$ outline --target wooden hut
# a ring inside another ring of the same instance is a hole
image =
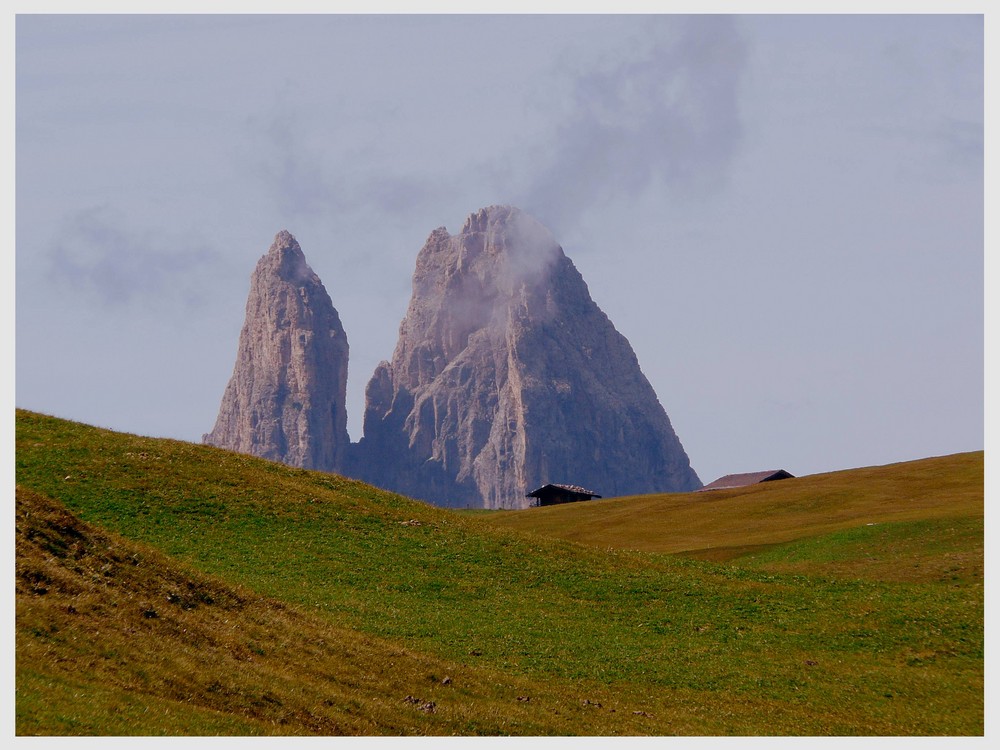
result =
[[[530,493],[525,497],[536,498],[535,506],[544,506],[589,500],[593,498],[601,498],[602,496],[592,491],[579,486],[560,484],[547,484]]]

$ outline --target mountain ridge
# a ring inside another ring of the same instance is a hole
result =
[[[662,406],[639,365],[635,352],[591,297],[586,282],[547,228],[528,214],[512,206],[494,205],[471,213],[457,235],[440,226],[432,231],[416,258],[410,301],[391,360],[380,362],[366,386],[363,437],[355,444],[346,439],[346,336],[341,328],[331,337],[342,342],[343,379],[323,390],[323,366],[294,368],[295,357],[259,357],[253,347],[306,352],[298,358],[318,363],[341,360],[322,349],[330,343],[322,332],[296,343],[300,326],[277,326],[289,305],[275,303],[296,295],[287,288],[305,279],[315,292],[299,296],[325,303],[330,299],[302,257],[294,274],[261,260],[254,274],[235,372],[223,400],[217,425],[204,441],[303,467],[341,472],[431,503],[453,507],[526,507],[528,491],[549,482],[584,484],[606,496],[693,489],[702,486]],[[334,451],[292,449],[287,433],[310,445],[334,439]],[[272,247],[289,245],[302,254],[291,234],[282,232]],[[329,429],[327,409],[345,420]],[[253,390],[261,378],[274,385],[270,391]],[[318,399],[309,395],[312,388],[324,391]],[[298,305],[299,319],[311,317]]]

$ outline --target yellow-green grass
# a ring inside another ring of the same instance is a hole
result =
[[[121,699],[124,712],[184,716],[182,697],[168,692],[142,692],[128,677],[139,652],[186,653],[163,633],[129,625],[128,636],[105,647],[42,601],[52,593],[18,592],[18,732],[61,733],[83,726],[95,733],[333,733],[296,715],[299,706],[351,733],[681,734],[981,734],[983,730],[983,600],[981,579],[908,583],[786,574],[649,553],[601,549],[494,527],[491,517],[462,515],[423,504],[340,477],[298,470],[212,448],[115,433],[26,412],[17,412],[17,482],[26,491],[53,499],[85,522],[165,555],[163,566],[276,606],[282,617],[298,617],[295,627],[278,618],[238,625],[253,638],[215,633],[220,615],[202,625],[208,635],[190,646],[190,661],[200,663],[206,644],[220,644],[198,683],[232,685],[227,659],[251,643],[288,670],[283,678],[251,674],[208,719],[199,714],[160,729],[99,726],[69,697],[93,693],[95,716]],[[364,682],[335,659],[305,648],[292,634],[301,629],[307,642],[342,643],[332,635],[316,635],[326,627],[371,649],[364,662],[389,664]],[[352,682],[361,684],[357,722],[315,710],[316,699]],[[247,706],[265,683],[287,712],[285,725],[246,717]],[[70,677],[59,671],[64,658],[100,663],[102,648],[118,654],[107,669],[126,675],[117,683],[74,668]],[[405,694],[438,703],[436,713],[416,711]],[[94,628],[113,633],[112,612],[104,612]],[[164,604],[156,623],[183,614]],[[380,648],[409,655],[403,667]],[[53,622],[64,636],[55,642],[45,634]],[[41,618],[24,629],[22,613]],[[52,715],[80,717],[72,726]],[[302,689],[293,675],[305,673]]]
[[[586,700],[615,704],[605,687],[549,681],[538,686],[491,669],[460,664],[411,652],[400,645],[332,625],[329,620],[192,571],[156,551],[85,524],[52,499],[18,487],[16,507],[16,592],[17,734],[97,735],[438,734],[550,734],[586,730],[598,733],[643,731],[650,721],[630,712],[587,711]]]
[[[598,547],[670,553],[718,561],[731,560],[772,545],[824,535],[873,524],[886,524],[961,519],[982,521],[984,504],[983,481],[983,451],[882,466],[803,477],[726,490],[628,497],[486,514],[479,517],[498,527],[521,530]]]
[[[984,520],[981,515],[977,517],[934,518],[921,521],[878,523],[871,522],[861,526],[771,547],[739,557],[732,562],[746,568],[815,575],[833,578],[861,579],[917,583],[938,582],[956,586],[984,581]]]

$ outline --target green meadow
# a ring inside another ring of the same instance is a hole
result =
[[[981,735],[983,731],[983,456],[981,452],[777,482],[744,490],[626,498],[520,511],[465,513],[441,509],[338,476],[300,470],[204,446],[117,433],[20,410],[16,415],[16,730],[19,735],[360,735]]]

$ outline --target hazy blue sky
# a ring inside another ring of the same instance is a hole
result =
[[[251,271],[281,228],[294,233],[341,315],[351,346],[348,429],[360,438],[364,388],[379,360],[390,358],[409,297],[414,260],[428,234],[439,225],[458,232],[466,215],[488,204],[513,203],[546,223],[585,277],[593,297],[632,345],[703,482],[731,472],[782,468],[799,475],[983,448],[984,49],[982,16],[56,16],[16,18],[16,405],[119,430],[198,441],[211,428],[234,361]]]

